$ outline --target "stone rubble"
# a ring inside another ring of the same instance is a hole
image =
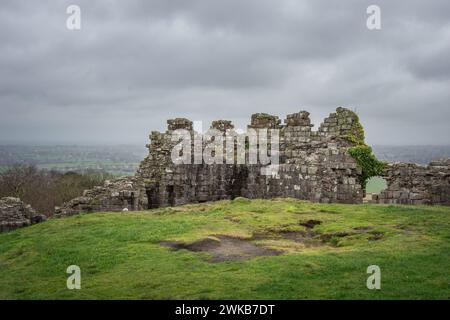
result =
[[[30,207],[32,206],[26,204],[17,198],[11,197],[0,198],[0,232],[4,232],[27,226],[41,222],[46,220],[46,216],[38,214]]]
[[[82,196],[73,199],[66,203],[61,207],[56,207],[54,217],[68,216],[80,213],[81,212],[110,211],[133,211],[143,209],[139,202],[141,198],[138,179],[134,177],[122,177],[109,181],[105,181],[104,186],[98,186],[89,190],[85,190]]]

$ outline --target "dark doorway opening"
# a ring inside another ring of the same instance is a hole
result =
[[[175,197],[174,186],[167,186],[166,189],[166,191],[168,195],[168,203],[170,206],[174,206],[175,204]]]
[[[160,204],[159,201],[159,194],[158,196],[159,191],[159,187],[158,186],[154,186],[149,188],[148,189],[147,187],[146,192],[148,203],[147,208],[149,209],[158,208]]]
[[[240,197],[242,193],[242,189],[247,186],[248,172],[248,168],[245,166],[238,165],[240,166],[234,166],[233,169],[233,174],[232,178],[230,182],[227,186],[227,192],[231,199],[233,199],[237,197]]]

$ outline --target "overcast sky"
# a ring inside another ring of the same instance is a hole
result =
[[[0,0],[0,143],[120,143],[146,144],[150,130],[165,130],[167,118],[186,117],[192,120],[202,120],[207,127],[213,119],[230,119],[240,128],[246,127],[252,113],[265,112],[285,118],[286,114],[307,110],[317,127],[325,116],[341,105],[357,111],[366,130],[367,143],[375,144],[450,144],[450,0],[371,0],[320,1],[280,0],[220,0],[64,1]],[[81,8],[81,30],[71,31],[66,28],[67,6],[75,4]],[[368,30],[366,26],[367,8],[371,3],[381,7],[381,30]]]

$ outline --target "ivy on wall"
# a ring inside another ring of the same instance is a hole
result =
[[[383,161],[378,160],[374,154],[371,147],[366,144],[365,141],[364,130],[359,120],[359,118],[355,113],[355,120],[352,126],[351,133],[350,135],[346,136],[347,140],[348,140],[356,145],[348,149],[349,155],[353,157],[361,168],[362,172],[360,179],[361,186],[365,188],[367,182],[371,177],[381,175],[387,164]]]
[[[360,183],[364,188],[367,182],[371,177],[381,175],[383,170],[386,166],[386,163],[377,159],[373,153],[372,148],[364,144],[365,145],[358,145],[349,149],[348,151],[350,155],[354,158],[363,171],[360,178]]]

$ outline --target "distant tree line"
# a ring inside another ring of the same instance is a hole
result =
[[[78,196],[81,196],[84,190],[103,185],[104,181],[116,177],[110,173],[87,170],[83,172],[71,172],[63,173],[51,170],[39,169],[33,165],[15,165],[0,173],[0,197],[16,197],[29,204],[39,213],[51,216],[54,212],[54,207],[57,206]]]

